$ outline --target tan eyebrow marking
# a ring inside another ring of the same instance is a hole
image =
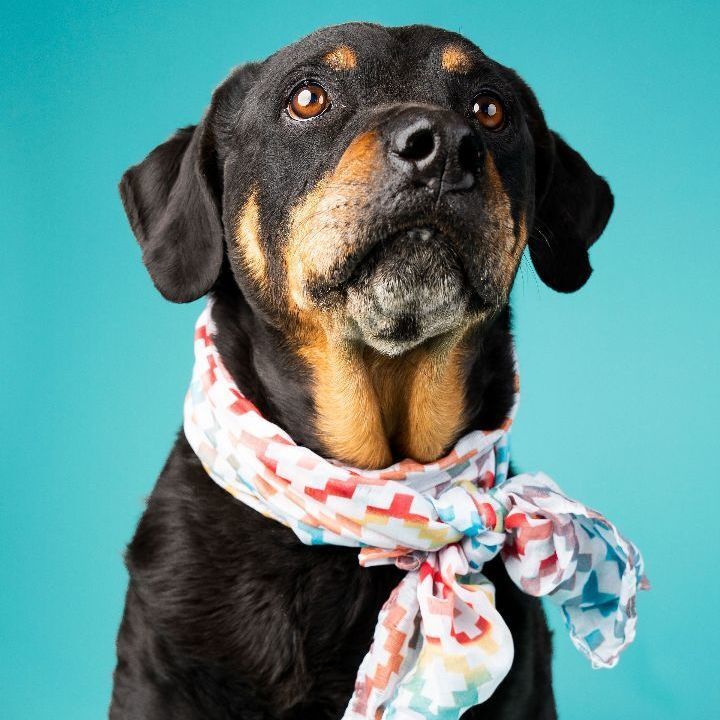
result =
[[[350,70],[355,68],[357,64],[357,56],[353,49],[346,45],[340,45],[323,56],[323,60],[328,66],[335,70]]]
[[[471,69],[472,61],[470,57],[463,49],[456,45],[450,45],[444,48],[441,58],[441,65],[444,70],[455,73],[466,73]]]

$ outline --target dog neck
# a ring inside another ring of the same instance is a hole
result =
[[[385,356],[363,345],[335,341],[324,332],[308,331],[299,342],[296,336],[291,337],[252,309],[234,283],[225,283],[214,290],[213,318],[217,326],[216,344],[225,364],[241,391],[252,400],[266,418],[282,427],[295,441],[323,455],[357,467],[381,468],[406,457],[429,463],[442,456],[459,437],[473,429],[492,429],[499,426],[512,407],[514,369],[509,309],[502,311],[488,327],[473,330],[461,337],[427,343],[398,357]]]

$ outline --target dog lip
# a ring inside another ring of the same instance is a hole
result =
[[[362,243],[359,248],[344,259],[341,265],[331,275],[327,292],[340,290],[354,279],[365,265],[368,259],[380,252],[382,248],[404,234],[412,232],[428,232],[433,234],[442,235],[452,242],[452,234],[443,228],[432,222],[420,222],[414,221],[394,226],[391,231],[374,236],[370,242],[366,244]]]

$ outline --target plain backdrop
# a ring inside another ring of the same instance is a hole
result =
[[[548,607],[555,632],[555,684],[561,718],[658,720],[713,717],[720,706],[718,613],[719,391],[717,378],[720,331],[718,316],[720,117],[720,3],[396,2],[292,2],[124,2],[4,3],[0,20],[0,213],[2,272],[0,600],[0,717],[9,720],[64,719],[95,720],[106,714],[126,577],[121,556],[181,422],[181,405],[192,363],[191,329],[202,303],[174,307],[154,292],[115,191],[120,174],[175,130],[200,118],[213,89],[236,63],[261,58],[321,25],[350,20],[439,25],[466,35],[493,57],[518,70],[537,92],[550,123],[611,182],[617,207],[607,231],[591,253],[596,273],[576,295],[558,296],[541,284],[526,257],[517,280],[514,301],[523,396],[513,441],[515,460],[523,469],[549,472],[567,492],[608,514],[643,549],[653,590],[639,598],[639,637],[613,671],[594,671],[572,646],[554,609]]]

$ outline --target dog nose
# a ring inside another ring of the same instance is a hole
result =
[[[481,166],[482,145],[462,118],[453,111],[410,108],[393,118],[388,129],[390,160],[394,167],[406,175],[413,184],[428,187],[443,193],[469,190],[475,185]]]

